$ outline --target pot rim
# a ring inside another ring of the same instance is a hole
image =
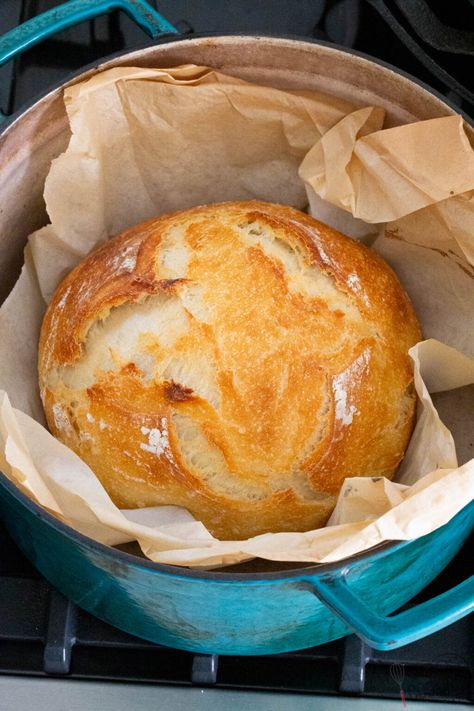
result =
[[[116,51],[67,74],[61,82],[55,83],[26,102],[0,124],[0,138],[25,114],[58,90],[87,79],[87,75],[106,70],[105,65],[116,59],[121,59],[125,57],[162,44],[175,44],[181,42],[199,42],[206,39],[223,39],[269,40],[321,46],[333,51],[357,57],[369,63],[375,64],[400,76],[433,95],[455,113],[461,116],[474,129],[474,119],[440,92],[428,84],[409,73],[385,61],[363,52],[334,43],[314,38],[295,35],[277,35],[269,33],[235,33],[210,32],[185,35],[167,35],[156,40],[149,40],[131,49]]]
[[[61,521],[22,492],[4,473],[0,470],[0,489],[4,488],[17,502],[45,524],[55,529],[61,534],[83,545],[96,550],[100,554],[117,559],[126,565],[145,568],[170,576],[227,582],[232,581],[245,581],[257,583],[275,580],[289,580],[319,574],[324,574],[350,567],[354,564],[363,562],[364,560],[383,557],[410,544],[412,539],[397,541],[386,541],[354,555],[336,562],[300,564],[303,566],[280,571],[235,573],[231,572],[219,572],[219,569],[207,570],[156,562],[148,558],[143,558],[121,550],[113,546],[101,543],[90,537],[77,531],[69,525]],[[271,561],[285,563],[290,561]],[[296,567],[299,562],[294,561]]]
[[[104,555],[117,558],[125,564],[150,569],[159,573],[176,577],[218,581],[246,581],[256,583],[275,580],[289,580],[318,573],[325,573],[346,568],[370,558],[380,558],[410,544],[411,540],[395,541],[386,541],[343,560],[329,563],[308,564],[283,571],[234,573],[205,570],[155,562],[147,558],[142,558],[97,541],[81,533],[58,519],[26,495],[0,471],[0,483],[19,504],[27,508],[32,514],[70,539],[74,539]],[[13,129],[17,121],[43,101],[60,89],[83,80],[94,73],[105,70],[110,62],[158,45],[182,42],[199,42],[207,38],[212,38],[269,40],[322,46],[333,51],[356,56],[365,61],[376,64],[405,78],[433,95],[454,112],[461,115],[468,124],[474,127],[474,120],[435,89],[408,73],[384,61],[362,52],[318,39],[293,35],[275,35],[268,33],[225,33],[215,32],[179,36],[171,35],[146,42],[132,49],[122,50],[108,55],[66,75],[63,81],[54,84],[45,91],[35,96],[7,118],[0,127],[0,136]]]

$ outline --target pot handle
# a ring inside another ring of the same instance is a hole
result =
[[[116,10],[122,10],[153,39],[168,34],[179,34],[178,30],[144,0],[70,0],[27,21],[0,37],[0,66],[42,41],[63,30],[82,22]],[[0,120],[5,117],[0,111]]]
[[[386,617],[377,615],[351,590],[347,583],[348,569],[337,575],[326,575],[316,579],[311,579],[311,584],[317,597],[362,639],[375,649],[387,651],[400,647],[432,634],[464,617],[474,610],[474,575],[447,591],[404,612]]]

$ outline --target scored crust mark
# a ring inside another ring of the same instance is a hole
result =
[[[325,273],[319,264],[315,263],[309,254],[294,243],[289,244],[287,235],[282,225],[278,222],[258,213],[253,213],[237,224],[237,230],[240,237],[250,246],[259,248],[265,256],[281,265],[283,269],[289,292],[302,294],[310,299],[324,300],[329,310],[338,311],[354,320],[362,318],[360,312],[353,298],[339,289],[331,275]]]
[[[188,329],[188,317],[177,296],[166,293],[145,298],[140,303],[128,303],[111,309],[107,318],[92,325],[82,346],[82,355],[73,365],[61,366],[51,369],[47,375],[46,382],[50,388],[61,382],[69,388],[86,388],[92,386],[101,373],[116,372],[122,367],[134,362],[141,369],[146,380],[153,376],[153,360],[147,357],[147,349],[140,347],[145,333],[159,334],[156,339],[165,347],[171,347]]]
[[[182,225],[178,225],[167,228],[161,238],[155,261],[155,269],[158,273],[170,278],[182,278],[186,276],[191,255],[185,240],[184,230]]]
[[[160,376],[163,381],[178,383],[180,388],[191,391],[194,397],[198,397],[206,401],[216,410],[220,410],[221,400],[221,394],[217,379],[217,369],[216,364],[211,356],[203,350],[202,352],[197,351],[188,353],[184,352],[167,358],[165,362],[166,366],[161,372]]]
[[[214,311],[211,304],[204,298],[204,287],[200,284],[187,281],[183,288],[179,291],[180,298],[187,312],[197,321],[211,325],[214,323],[215,319]]]
[[[314,426],[313,430],[302,448],[298,457],[298,463],[303,467],[308,457],[310,460],[313,453],[328,435],[330,431],[330,415],[332,402],[329,389],[328,379],[326,376],[323,386],[323,396],[321,400],[321,404],[314,418]]]
[[[251,482],[243,484],[242,480],[233,476],[228,467],[223,451],[214,443],[209,440],[200,424],[193,418],[187,415],[175,412],[172,416],[172,420],[179,447],[180,452],[186,468],[203,481],[209,490],[220,495],[226,495],[236,499],[260,500],[266,497],[266,489]]]
[[[300,248],[293,244],[289,243],[284,231],[277,223],[276,227],[273,220],[269,222],[264,216],[257,213],[248,216],[247,220],[243,222],[238,222],[237,227],[240,235],[250,246],[259,245],[267,255],[278,259],[282,264],[289,275],[297,271],[308,264],[308,258],[304,256]]]
[[[230,469],[223,450],[207,436],[205,431],[197,421],[188,415],[175,412],[172,417],[173,424],[181,455],[187,467],[196,476],[204,480],[209,491],[220,496],[225,495],[236,500],[262,501],[282,492],[291,492],[292,496],[304,501],[321,501],[334,504],[334,498],[312,488],[307,473],[303,472],[298,469],[284,474],[273,473],[269,476],[260,477],[260,484],[247,477],[237,478]]]

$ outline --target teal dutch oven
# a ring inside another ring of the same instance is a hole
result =
[[[338,563],[272,569],[258,561],[248,573],[239,568],[207,572],[159,564],[93,541],[63,524],[29,499],[0,472],[0,516],[15,542],[48,581],[76,604],[101,619],[129,633],[157,643],[196,652],[247,655],[280,653],[315,646],[354,632],[376,649],[391,650],[430,634],[458,620],[474,609],[474,576],[433,599],[392,615],[434,579],[463,546],[474,526],[474,503],[466,507],[445,525],[425,536],[409,541],[387,543]],[[141,49],[107,58],[98,66],[90,67],[32,103],[27,109],[5,121],[0,134],[0,266],[2,273],[0,298],[4,298],[15,281],[26,236],[46,222],[42,191],[51,160],[64,150],[70,137],[62,99],[62,88],[115,65],[168,66],[189,62],[211,66],[241,77],[286,87],[328,91],[363,106],[373,102],[386,108],[389,125],[453,114],[454,110],[436,93],[396,70],[364,56],[321,43],[286,38],[239,36],[179,38],[176,29],[142,0],[73,0],[25,23],[0,39],[0,65],[53,33],[115,9],[122,9],[152,37],[153,42]]]

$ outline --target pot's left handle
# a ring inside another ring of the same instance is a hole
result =
[[[27,21],[0,37],[0,66],[42,41],[63,30],[82,22],[116,10],[123,11],[154,39],[164,35],[173,34],[179,34],[178,30],[144,0],[70,0]],[[0,119],[6,117],[0,114]]]

